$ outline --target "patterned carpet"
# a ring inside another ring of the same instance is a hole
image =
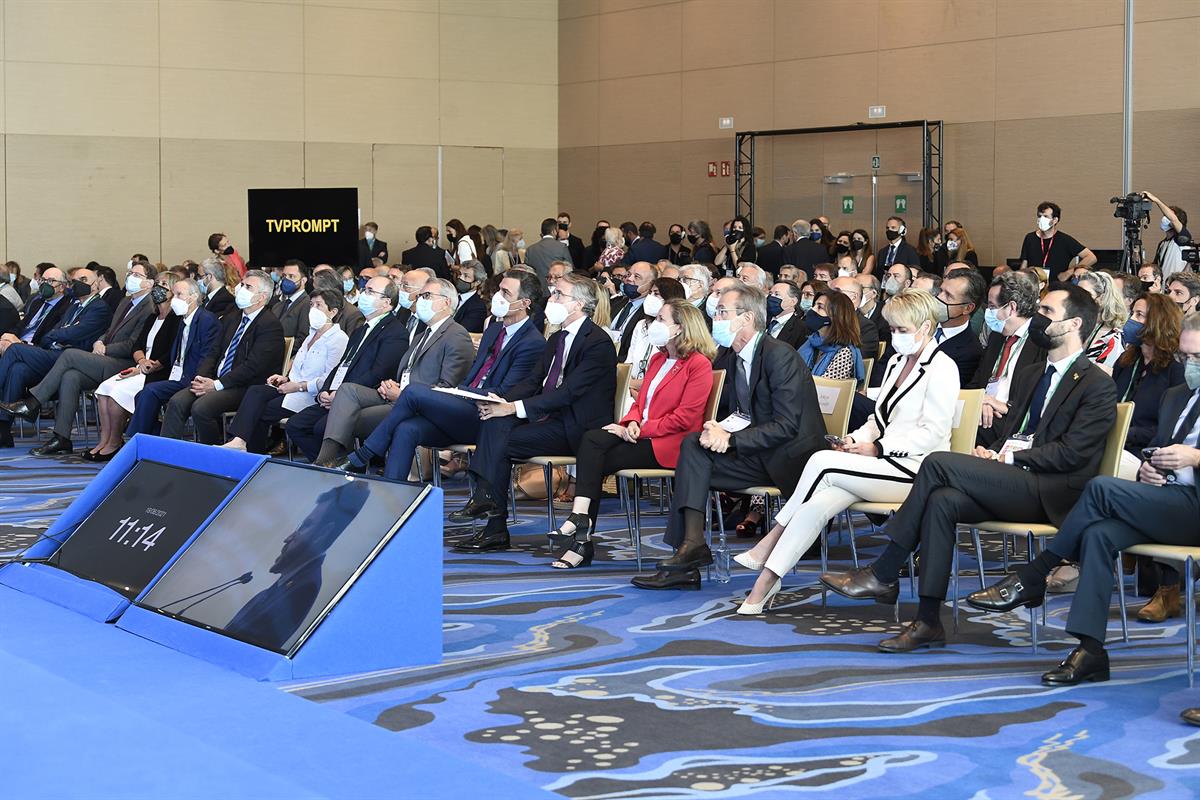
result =
[[[1115,602],[1110,631],[1113,678],[1107,683],[1060,689],[1043,688],[1037,677],[1072,646],[1061,630],[1070,597],[1052,601],[1041,654],[1031,655],[1025,614],[988,615],[961,608],[958,631],[945,649],[901,656],[880,654],[873,645],[897,629],[890,608],[829,597],[825,606],[815,584],[817,565],[806,563],[789,577],[773,614],[745,619],[732,614],[753,578],[740,569],[726,586],[707,580],[701,591],[643,592],[629,587],[633,554],[617,501],[604,501],[597,562],[590,570],[551,571],[544,545],[544,503],[523,503],[511,552],[481,556],[446,555],[446,655],[441,665],[282,685],[281,689],[460,755],[465,765],[485,765],[570,798],[788,797],[819,790],[832,797],[1078,798],[1189,797],[1200,795],[1200,731],[1177,721],[1180,709],[1200,703],[1200,693],[1187,690],[1183,625],[1179,619],[1157,627],[1130,623],[1131,644],[1122,644]],[[26,457],[29,441],[0,457],[0,553],[37,535],[89,479],[95,469],[77,459],[41,460]],[[645,502],[647,557],[662,553],[657,502]],[[877,549],[882,540],[865,525],[858,539],[861,552]],[[447,505],[452,510],[466,498],[462,483],[449,483]],[[849,559],[844,540],[834,540],[831,559]],[[963,594],[978,586],[975,574],[963,575]],[[975,569],[964,547],[963,572]],[[905,617],[913,607],[904,582]]]

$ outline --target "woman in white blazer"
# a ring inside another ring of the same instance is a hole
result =
[[[267,436],[270,426],[315,403],[317,395],[329,374],[340,362],[349,338],[336,321],[341,312],[343,295],[334,289],[322,289],[311,294],[309,315],[310,333],[294,357],[288,375],[272,375],[264,385],[250,387],[245,394],[235,415],[226,430],[232,438],[223,446],[232,449],[260,453],[266,450]]]
[[[828,521],[857,501],[899,503],[905,500],[925,455],[948,450],[960,387],[958,367],[950,357],[938,351],[934,336],[939,319],[945,319],[944,303],[928,292],[909,289],[895,296],[884,306],[883,315],[892,329],[892,345],[897,354],[889,361],[874,411],[864,425],[833,445],[833,449],[812,455],[794,492],[778,516],[774,528],[749,551],[735,558],[740,564],[762,572],[738,613],[758,614],[780,589],[780,577],[788,572],[815,541]]]

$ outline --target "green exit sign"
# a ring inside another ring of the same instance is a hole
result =
[[[907,212],[907,195],[899,194],[895,196],[895,213],[902,213]]]
[[[854,213],[854,196],[842,196],[842,213],[846,215],[850,215]]]

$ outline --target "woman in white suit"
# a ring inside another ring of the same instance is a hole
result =
[[[778,516],[775,527],[750,550],[736,558],[740,564],[762,572],[738,613],[759,614],[780,589],[780,580],[809,548],[829,521],[857,501],[900,503],[906,498],[925,455],[948,450],[960,387],[958,367],[952,359],[939,351],[933,335],[946,310],[941,301],[928,292],[910,289],[901,292],[884,305],[883,316],[890,325],[895,356],[889,361],[874,411],[864,425],[833,445],[833,449],[817,453],[810,458],[795,491]]]

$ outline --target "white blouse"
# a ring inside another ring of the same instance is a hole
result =
[[[307,382],[307,391],[292,392],[284,397],[283,406],[288,411],[297,412],[316,402],[316,396],[329,373],[335,368],[340,361],[347,345],[348,337],[338,324],[334,324],[317,339],[317,331],[313,331],[301,346],[293,359],[288,376],[289,381]]]

